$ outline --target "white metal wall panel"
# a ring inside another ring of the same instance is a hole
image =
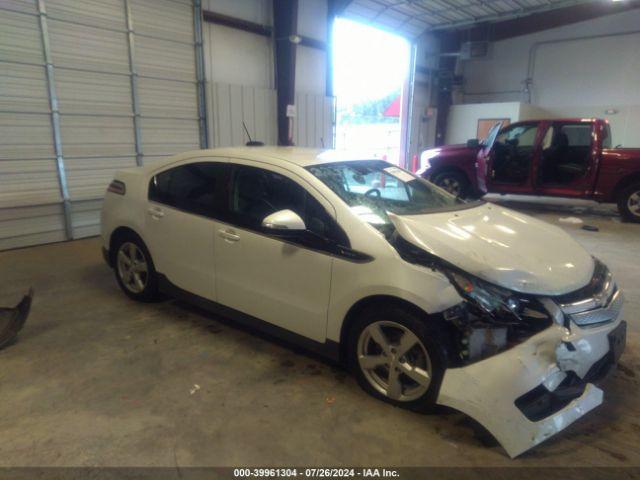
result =
[[[56,72],[56,84],[61,114],[91,114],[128,116],[132,114],[130,81],[128,76],[79,71],[59,68]]]
[[[14,207],[4,209],[0,208],[0,250],[60,241],[65,240],[64,223],[64,214],[61,204],[54,204],[29,207]]]
[[[66,179],[71,203],[71,223],[74,238],[97,234],[99,230],[99,212],[104,191],[115,170],[136,165],[136,143],[131,72],[127,26],[126,0],[43,0],[47,13],[44,18],[47,28],[60,116],[60,134]],[[54,136],[37,0],[3,0],[0,4],[0,249],[64,240],[64,212],[53,143]],[[142,162],[151,162],[180,151],[200,148],[195,67],[193,3],[189,0],[129,0],[133,35],[131,44],[137,81]]]
[[[44,67],[40,66],[5,63],[0,63],[0,111],[7,112],[47,112],[49,108],[47,86]]]
[[[131,0],[134,28],[136,33],[135,46],[137,68],[141,76],[138,82],[138,91],[140,102],[142,145],[146,163],[148,157],[161,157],[187,150],[199,149],[199,135],[193,25],[193,10],[191,5],[168,0]]]
[[[0,86],[0,249],[64,239],[64,219],[60,203],[61,197],[52,142],[53,137],[49,109],[49,104],[41,36],[35,1],[4,1],[0,6]]]
[[[48,23],[51,45],[51,51],[55,67],[75,68],[82,70],[94,70],[109,73],[120,73],[127,74],[129,70],[127,45],[125,33],[80,25],[53,19],[49,19]]]
[[[100,234],[100,216],[95,214],[100,211],[102,207],[102,198],[96,200],[80,201],[73,202],[72,206],[73,216],[72,226],[74,234],[74,238],[79,238],[98,235]]]
[[[335,101],[334,97],[329,97],[308,93],[297,93],[295,98],[296,110],[296,115],[293,122],[293,138],[295,146],[319,148],[332,148],[334,139],[334,122],[335,116],[334,109]]]
[[[131,4],[131,8],[134,21],[135,34],[147,35],[168,40],[193,44],[194,35],[193,28],[193,11],[189,4],[182,3],[177,3],[172,0],[132,0]],[[190,56],[194,55],[192,48]]]
[[[95,229],[77,228],[79,211],[77,207],[78,202],[102,197],[107,186],[118,166],[135,166],[135,152],[129,71],[129,65],[124,4],[122,0],[116,0],[80,2],[76,0],[46,0],[49,30],[61,119],[60,124],[67,182],[72,208],[72,223],[74,238],[96,234]],[[84,206],[82,217],[92,216],[90,223],[94,226],[99,223],[99,209],[89,210]],[[100,161],[106,158],[113,160],[111,166],[107,167]]]
[[[210,130],[210,143],[216,147],[235,146],[244,145],[248,140],[242,124],[243,120],[253,139],[261,141],[267,144],[275,144],[277,140],[276,109],[276,91],[272,89],[217,83],[208,84],[209,115],[212,123]]]
[[[197,119],[198,117],[196,84],[192,82],[185,82],[141,77],[138,82],[138,90],[140,101],[141,112],[142,116],[159,117],[173,117],[187,119]]]
[[[5,10],[0,10],[0,58],[3,61],[9,61],[23,63],[34,63],[43,64],[42,44],[39,27],[38,20],[35,15]],[[13,3],[8,3],[9,8]]]
[[[47,13],[49,19],[58,19],[82,25],[91,26],[107,29],[112,29],[123,30],[125,27],[125,11],[123,7],[123,0],[45,0]]]
[[[199,136],[197,120],[146,118],[143,117],[141,122],[142,128],[142,139],[145,155],[163,155],[190,150],[194,150],[199,148]]]
[[[193,46],[186,44],[146,37],[137,36],[136,39],[136,60],[138,67],[138,71],[141,75],[165,79],[171,79],[191,82],[195,82],[195,57]]]

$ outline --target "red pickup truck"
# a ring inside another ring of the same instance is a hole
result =
[[[500,193],[553,196],[588,199],[600,202],[616,202],[622,216],[629,221],[640,223],[640,149],[612,148],[610,127],[607,121],[600,119],[551,119],[516,122],[503,128],[498,122],[483,141],[469,140],[466,145],[448,145],[424,151],[421,155],[420,175],[456,195],[463,197],[471,197],[490,193]]]

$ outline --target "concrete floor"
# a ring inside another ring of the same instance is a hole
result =
[[[0,253],[0,305],[12,305],[32,284],[37,291],[31,315],[17,343],[0,352],[0,466],[213,466],[246,465],[533,466],[640,466],[640,403],[639,399],[640,329],[637,316],[640,311],[640,225],[622,224],[611,212],[580,212],[585,221],[600,228],[599,233],[557,223],[567,212],[517,203],[518,207],[563,227],[610,266],[627,295],[625,318],[630,322],[627,348],[619,369],[606,385],[605,404],[558,436],[513,461],[498,446],[486,447],[475,435],[469,421],[462,414],[421,415],[391,407],[364,394],[353,379],[338,369],[172,300],[158,304],[137,304],[122,294],[100,255],[97,238]]]

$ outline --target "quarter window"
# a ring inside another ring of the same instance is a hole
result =
[[[222,186],[227,164],[218,162],[201,162],[182,165],[160,173],[153,177],[149,186],[149,200],[164,204],[191,213],[213,217],[219,210],[216,200],[217,195]]]

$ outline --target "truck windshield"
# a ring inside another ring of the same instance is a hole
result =
[[[387,214],[389,212],[400,215],[413,215],[465,208],[471,205],[413,174],[381,160],[361,160],[317,165],[306,167],[310,172],[325,184],[343,200],[360,218],[382,230],[392,226]]]

